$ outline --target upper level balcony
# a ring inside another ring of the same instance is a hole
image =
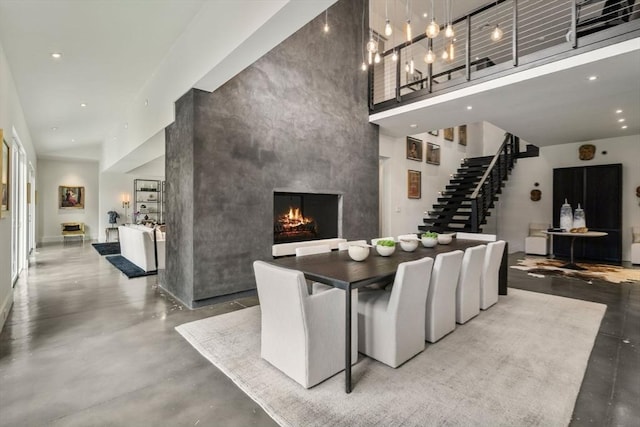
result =
[[[423,27],[414,24],[413,33],[417,36],[407,39],[406,30],[407,22],[399,19],[406,16],[409,23],[417,14],[409,10],[410,2],[402,3],[402,13],[396,13],[396,25],[392,25],[392,37],[385,36],[385,24],[389,22],[389,9],[378,0],[372,0],[369,39],[363,51],[363,65],[369,64],[369,107],[372,115],[517,73],[601,48],[640,37],[640,6],[633,0],[499,0],[479,6],[455,18],[451,17],[451,1],[444,1],[441,9],[433,8],[434,3],[427,2],[427,22],[436,16],[439,32],[434,38],[427,37]],[[473,1],[464,1],[464,5],[480,4]]]

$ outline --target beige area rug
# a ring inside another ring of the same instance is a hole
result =
[[[593,280],[601,280],[613,283],[627,283],[640,282],[640,269],[631,269],[618,266],[603,264],[581,263],[576,264],[587,269],[582,271],[560,268],[567,263],[567,261],[542,258],[528,258],[518,260],[518,265],[511,266],[511,268],[527,271],[529,275],[536,277],[544,277],[548,275],[556,275],[575,278],[590,282]]]
[[[344,391],[344,373],[338,374],[307,391],[260,357],[260,310],[258,306],[177,326],[176,330],[205,357],[228,376],[282,426],[429,426],[433,425],[470,426],[565,426],[569,423],[591,350],[606,307],[600,304],[513,289],[509,289],[509,296],[501,296],[499,303],[456,330],[397,369],[393,369],[362,355],[353,369],[354,390],[348,396]]]

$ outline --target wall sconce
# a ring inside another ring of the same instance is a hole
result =
[[[130,206],[130,195],[127,193],[123,193],[121,197],[122,201],[122,207],[123,207],[125,211],[124,220],[126,224],[128,216],[127,214],[127,211]]]

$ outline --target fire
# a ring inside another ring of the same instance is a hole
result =
[[[283,226],[284,229],[289,229],[298,227],[307,224],[314,222],[312,218],[305,218],[302,214],[299,208],[290,207],[289,211],[285,214],[279,219],[279,223]]]

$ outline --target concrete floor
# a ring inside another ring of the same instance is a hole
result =
[[[14,307],[0,336],[0,426],[32,426],[53,425],[76,426],[110,425],[145,426],[272,426],[276,424],[223,374],[197,353],[173,328],[180,324],[257,304],[257,298],[249,298],[189,311],[156,287],[156,276],[128,280],[87,244],[72,244],[41,247],[32,257],[30,269],[22,275],[16,286]],[[514,287],[604,303],[608,305],[576,404],[572,425],[623,426],[636,424],[640,415],[640,284],[617,285],[595,282],[591,285],[578,280],[553,277],[533,278],[520,271],[509,269],[509,285]]]

